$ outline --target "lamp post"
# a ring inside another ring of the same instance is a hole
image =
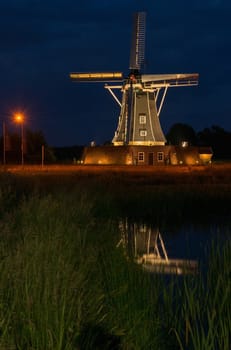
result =
[[[24,165],[24,126],[23,128],[24,124],[24,117],[21,113],[17,113],[14,118],[15,122],[21,125],[21,164]]]
[[[3,120],[3,163],[5,166],[6,162],[6,130],[5,123]]]

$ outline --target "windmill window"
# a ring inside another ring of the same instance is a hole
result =
[[[140,136],[144,137],[147,136],[147,130],[143,130],[143,129],[139,131],[140,135]]]
[[[140,162],[144,162],[144,152],[138,152],[138,161]]]
[[[164,158],[164,153],[162,152],[158,152],[157,155],[157,161],[159,162],[163,162]]]
[[[139,123],[142,124],[146,124],[146,114],[140,114],[139,117]]]

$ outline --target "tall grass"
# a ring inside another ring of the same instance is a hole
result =
[[[73,349],[73,340],[79,335],[83,314],[85,318],[90,310],[91,298],[89,287],[90,264],[94,258],[94,251],[86,248],[87,233],[91,224],[88,220],[90,205],[86,204],[84,196],[78,196],[78,206],[73,206],[72,195],[65,198],[58,198],[50,195],[46,197],[33,196],[29,201],[23,202],[12,216],[7,215],[7,221],[2,227],[1,235],[2,251],[0,282],[1,286],[1,331],[3,344],[13,343],[16,349]],[[92,258],[86,257],[90,253]]]
[[[103,185],[93,182],[86,186],[87,182],[75,183],[74,179],[64,185],[59,179],[60,186],[51,183],[44,185],[37,179],[28,183],[4,178],[5,186],[1,186],[0,207],[1,212],[0,237],[0,349],[50,349],[54,350],[79,349],[196,349],[217,349],[228,350],[230,346],[229,332],[231,324],[230,313],[230,238],[221,250],[215,244],[209,252],[209,262],[199,275],[179,279],[175,277],[167,279],[160,275],[149,275],[125,256],[123,249],[116,246],[120,238],[118,228],[114,221],[120,215],[126,201],[138,211],[146,210],[152,212],[148,204],[157,210],[158,203],[162,203],[156,215],[161,219],[161,213],[169,211],[171,206],[169,193],[164,197],[169,198],[165,205],[161,198],[162,189],[153,191],[149,197],[141,193],[141,203],[131,201],[139,195],[129,190],[122,199],[122,187],[117,191],[106,191],[112,188],[110,184]],[[175,199],[174,189],[171,201]],[[184,203],[188,197],[184,194]]]
[[[212,245],[205,275],[201,274],[195,278],[184,278],[182,289],[177,289],[178,294],[177,299],[181,301],[181,308],[179,308],[177,313],[178,323],[174,329],[177,338],[181,349],[224,349],[228,350],[230,347],[230,334],[231,318],[230,314],[231,304],[231,291],[230,278],[231,270],[230,266],[231,246],[230,238],[220,251],[218,246]]]

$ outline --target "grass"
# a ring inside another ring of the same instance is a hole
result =
[[[2,325],[2,334],[6,334],[10,331],[9,336],[13,338],[17,349],[33,348],[54,349],[68,349],[68,342],[66,338],[71,330],[73,321],[77,326],[80,322],[81,306],[83,300],[88,294],[84,288],[87,277],[88,263],[85,258],[85,235],[88,227],[87,223],[83,226],[85,213],[81,208],[81,202],[74,213],[70,206],[69,211],[63,211],[68,202],[63,206],[61,201],[49,196],[45,198],[33,198],[28,202],[23,202],[11,218],[11,222],[2,228],[2,240],[9,236],[9,240],[2,249],[5,253],[1,266],[2,278],[1,285],[5,295],[10,289],[9,301],[6,306],[6,310],[2,309],[3,315],[7,314],[7,318]],[[11,320],[10,328],[8,322],[9,318]],[[3,275],[6,270],[8,275]],[[79,304],[76,300],[82,300]]]
[[[143,272],[142,268],[126,258],[122,247],[116,247],[120,238],[116,220],[123,215],[133,218],[140,216],[149,220],[154,219],[164,226],[166,216],[173,222],[176,217],[179,224],[190,219],[190,213],[197,203],[207,204],[211,211],[207,217],[208,221],[215,212],[225,218],[230,191],[228,185],[215,187],[195,187],[193,192],[186,186],[167,187],[154,185],[141,188],[137,183],[124,186],[123,179],[115,183],[115,179],[93,177],[81,179],[71,176],[64,179],[60,176],[46,178],[8,175],[4,174],[1,178],[0,198],[1,236],[0,247],[0,349],[72,350],[77,349],[196,349],[220,349],[225,350],[230,348],[229,330],[231,325],[230,311],[230,238],[222,248],[214,245],[208,251],[208,265],[203,268],[201,274],[180,279],[175,277],[167,279],[160,275],[150,275]],[[228,227],[226,237],[230,237],[230,231]],[[222,212],[219,207],[226,207]]]
[[[230,310],[231,306],[230,297],[231,293],[230,276],[231,271],[229,262],[231,247],[230,239],[220,252],[215,246],[212,246],[207,268],[206,276],[199,275],[197,279],[193,278],[190,282],[186,278],[183,283],[183,287],[181,292],[177,298],[182,300],[182,305],[178,312],[177,317],[180,323],[174,331],[177,337],[181,349],[229,349],[230,345],[230,329],[231,323]],[[181,291],[178,287],[177,292]]]

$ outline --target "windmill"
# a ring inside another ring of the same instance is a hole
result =
[[[165,145],[166,141],[160,122],[160,114],[166,95],[168,88],[173,87],[191,86],[198,85],[198,73],[188,74],[142,74],[142,70],[144,62],[145,36],[145,32],[146,12],[139,12],[134,15],[131,50],[130,56],[129,74],[125,78],[122,72],[70,73],[70,78],[75,82],[105,82],[105,87],[111,94],[120,107],[120,113],[117,127],[112,142],[114,146],[122,146],[126,145],[133,146],[146,146]],[[122,100],[120,100],[114,91],[115,89],[122,91]]]

